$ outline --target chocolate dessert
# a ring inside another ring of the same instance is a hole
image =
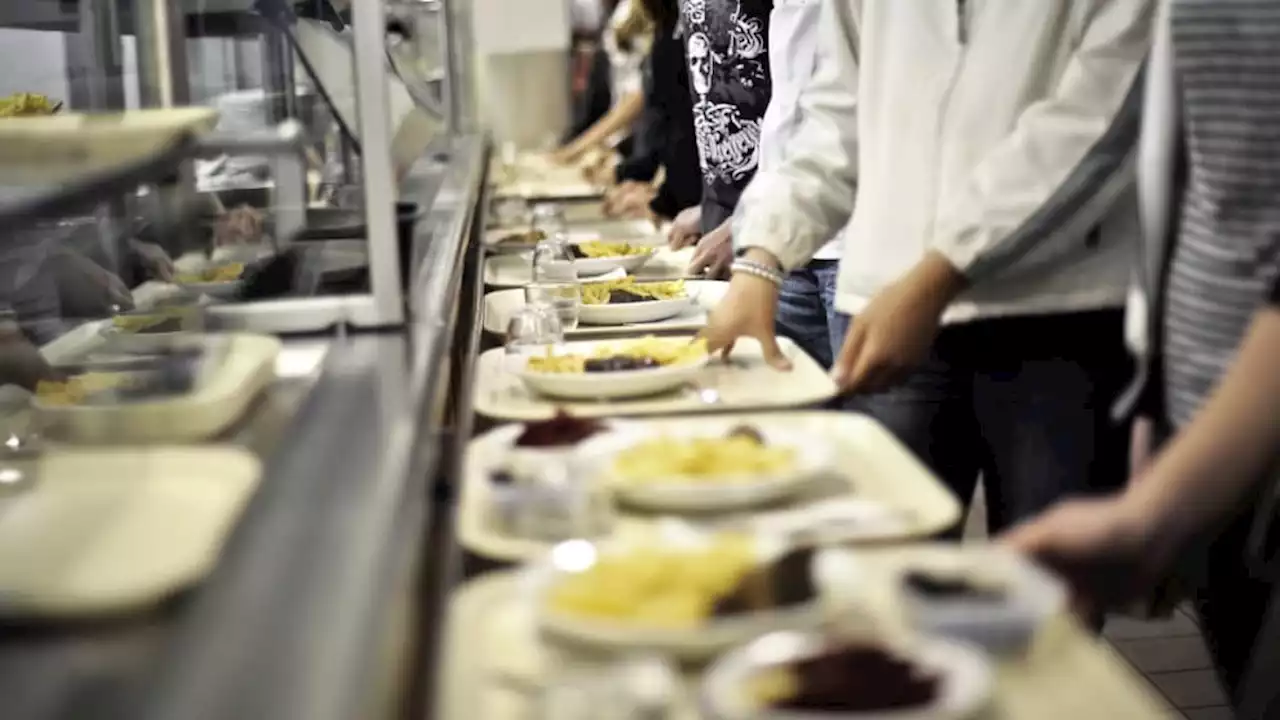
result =
[[[728,594],[718,599],[713,608],[713,616],[718,617],[795,606],[816,598],[816,589],[813,584],[811,566],[817,549],[810,547],[800,547],[789,551],[777,559],[753,570]]]
[[[622,355],[599,358],[587,359],[584,364],[584,370],[589,373],[596,372],[613,372],[656,368],[662,366],[656,359],[649,357],[638,357]]]
[[[530,231],[518,232],[507,235],[498,240],[498,244],[502,245],[511,244],[522,244],[535,245],[546,238],[546,233],[539,230],[532,230]]]
[[[515,441],[517,447],[533,448],[562,447],[574,445],[605,430],[605,424],[598,420],[579,418],[570,415],[562,410],[558,410],[553,418],[545,421],[529,423]]]
[[[913,571],[906,574],[904,584],[911,590],[926,598],[937,600],[966,600],[997,601],[1003,599],[1004,595],[999,589],[977,585],[958,577],[944,577],[920,571]]]
[[[939,691],[939,681],[937,677],[879,648],[867,646],[841,648],[797,662],[789,668],[795,680],[796,692],[774,704],[775,709],[802,712],[822,712],[845,713],[902,710],[923,706],[935,700]]]
[[[589,256],[583,251],[579,245],[574,244],[569,246],[569,252],[574,259],[587,259]]]

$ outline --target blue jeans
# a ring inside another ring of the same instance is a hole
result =
[[[1133,365],[1122,342],[1123,311],[1107,311],[984,320],[945,327],[939,334],[926,361],[898,385],[884,392],[849,397],[844,406],[872,417],[889,429],[944,482],[967,508],[981,474],[987,504],[989,533],[994,534],[1068,496],[1107,492],[1121,487],[1127,478],[1128,428],[1113,423],[1109,410],[1131,376]]]
[[[830,368],[843,342],[850,318],[835,309],[836,281],[839,261],[829,260],[815,260],[805,267],[790,274],[781,288],[777,316],[777,330],[779,335],[790,338],[825,368]]]

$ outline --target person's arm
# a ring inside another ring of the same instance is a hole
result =
[[[618,102],[614,104],[606,114],[580,135],[572,140],[561,152],[564,156],[573,159],[593,148],[606,145],[610,138],[631,126],[640,115],[644,108],[643,93],[634,92],[626,95]]]
[[[636,127],[632,152],[615,167],[615,181],[620,184],[627,181],[651,183],[661,165],[661,150],[669,121],[665,107],[661,101],[661,95],[656,86],[655,69],[655,57],[658,53],[667,51],[666,38],[658,36],[642,67],[643,109]]]
[[[1133,179],[1133,154],[1139,129],[1142,100],[1141,69],[1150,47],[1155,6],[1154,0],[1095,0],[1087,12],[1087,24],[1055,90],[1023,112],[1012,132],[977,164],[964,188],[943,200],[931,247],[975,284],[1033,252],[1051,256],[1061,245],[1064,252],[1096,226]]]
[[[856,118],[858,87],[858,21],[861,2],[825,1],[820,5],[817,57],[813,76],[800,99],[801,124],[789,140],[785,159],[773,167],[761,169],[740,198],[732,232],[736,248],[753,256],[762,253],[776,261],[784,271],[805,265],[814,253],[846,223],[854,206],[857,153]]]
[[[758,148],[758,172],[769,172],[782,163],[801,123],[801,110],[798,89],[787,87],[788,83],[813,76],[817,65],[817,46],[821,14],[821,0],[813,0],[781,8],[775,4],[771,16],[769,30],[769,53],[773,94],[761,123],[761,132]]]
[[[1268,474],[1280,453],[1280,378],[1275,361],[1280,355],[1280,285],[1272,292],[1271,306],[1257,314],[1233,364],[1195,418],[1160,452],[1140,482],[1131,483],[1125,501],[1151,523],[1148,536],[1161,547],[1156,550],[1166,556],[1177,551],[1188,539],[1225,520],[1233,510],[1242,505],[1260,483],[1275,479]]]

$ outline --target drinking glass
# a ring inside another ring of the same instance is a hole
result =
[[[542,232],[545,238],[549,239],[558,237],[562,238],[567,235],[567,224],[563,210],[558,205],[547,203],[535,205],[532,211],[531,230]]]
[[[527,200],[519,197],[507,197],[509,198],[496,199],[492,207],[492,212],[494,219],[499,227],[508,228],[527,226],[531,221],[531,211]]]
[[[575,265],[575,259],[563,235],[548,236],[536,244],[531,261],[531,273],[533,283],[548,282],[577,282],[578,278]]]
[[[563,331],[571,331],[577,328],[582,300],[581,285],[574,280],[540,280],[530,284],[524,288],[525,301],[527,306],[547,308],[554,312],[558,318]]]
[[[508,321],[505,344],[505,357],[508,370],[515,371],[523,367],[528,357],[553,351],[564,342],[564,332],[558,316],[552,308],[544,305],[526,305],[514,313]]]

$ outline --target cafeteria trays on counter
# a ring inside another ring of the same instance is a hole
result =
[[[728,283],[723,281],[688,280],[685,288],[692,301],[689,307],[673,317],[655,321],[612,325],[591,325],[580,322],[574,329],[564,332],[567,338],[586,338],[618,335],[684,333],[700,331],[706,325],[708,314],[722,298],[727,290]],[[485,295],[484,301],[483,324],[485,331],[498,336],[505,336],[510,317],[525,305],[524,290],[520,288],[493,291]]]
[[[55,365],[72,378],[72,384],[45,385],[31,400],[34,427],[53,440],[81,443],[155,443],[204,441],[218,435],[238,420],[273,378],[275,360],[282,344],[275,337],[244,334],[186,336],[168,351],[158,353],[133,353],[114,350],[107,344],[76,358],[63,358]],[[76,377],[91,379],[80,386],[74,385]]]
[[[472,581],[453,591],[445,622],[436,717],[511,720],[538,716],[541,697],[575,668],[598,667],[600,658],[545,639],[536,628],[535,592],[524,574],[500,571]],[[995,685],[990,704],[977,716],[987,720],[1077,720],[1081,718],[1123,718],[1127,720],[1164,720],[1170,713],[1142,679],[1110,646],[1090,636],[1067,614],[1059,614],[1044,624],[1026,655],[995,659]],[[685,666],[676,683],[666,717],[670,720],[696,720],[700,716],[696,698],[700,677],[698,666]],[[873,607],[878,627],[903,623],[897,608]],[[887,564],[900,566],[911,557],[911,548],[876,550]],[[588,713],[563,720],[600,716]]]
[[[511,363],[502,347],[486,351],[477,359],[473,400],[475,413],[491,418],[512,421],[548,420],[559,408],[579,417],[614,417],[666,415],[685,413],[716,413],[790,409],[822,404],[836,395],[836,387],[826,371],[792,340],[779,336],[778,341],[783,354],[791,360],[792,370],[785,372],[774,369],[765,362],[759,342],[749,339],[740,339],[729,361],[713,358],[687,382],[675,390],[646,397],[610,400],[558,400],[535,394],[511,371]],[[599,373],[599,381],[605,388],[610,382],[609,373]]]
[[[4,472],[29,474],[29,480],[6,488],[0,498],[0,618],[7,620],[41,620],[94,619],[145,610],[203,579],[213,569],[225,540],[256,487],[261,473],[258,461],[244,450],[217,447],[81,448],[51,448],[32,458],[6,460]]]
[[[626,422],[628,428],[657,431],[676,438],[687,432],[708,433],[746,426],[767,430],[775,428],[817,439],[835,449],[833,471],[811,482],[793,496],[749,512],[727,508],[723,514],[701,512],[688,518],[693,524],[758,520],[764,528],[792,519],[801,520],[810,531],[816,529],[815,519],[841,501],[884,507],[895,522],[877,529],[869,525],[866,533],[851,531],[850,538],[867,542],[926,538],[954,526],[962,510],[950,492],[884,428],[866,416],[850,413],[817,411],[793,413],[726,414],[722,416],[654,418]],[[518,534],[499,515],[491,478],[494,471],[505,467],[512,430],[509,425],[472,440],[466,453],[458,511],[458,543],[470,552],[496,562],[526,562],[548,553],[555,541]],[[614,535],[622,536],[646,532],[667,517],[615,504],[610,508],[615,517]]]

